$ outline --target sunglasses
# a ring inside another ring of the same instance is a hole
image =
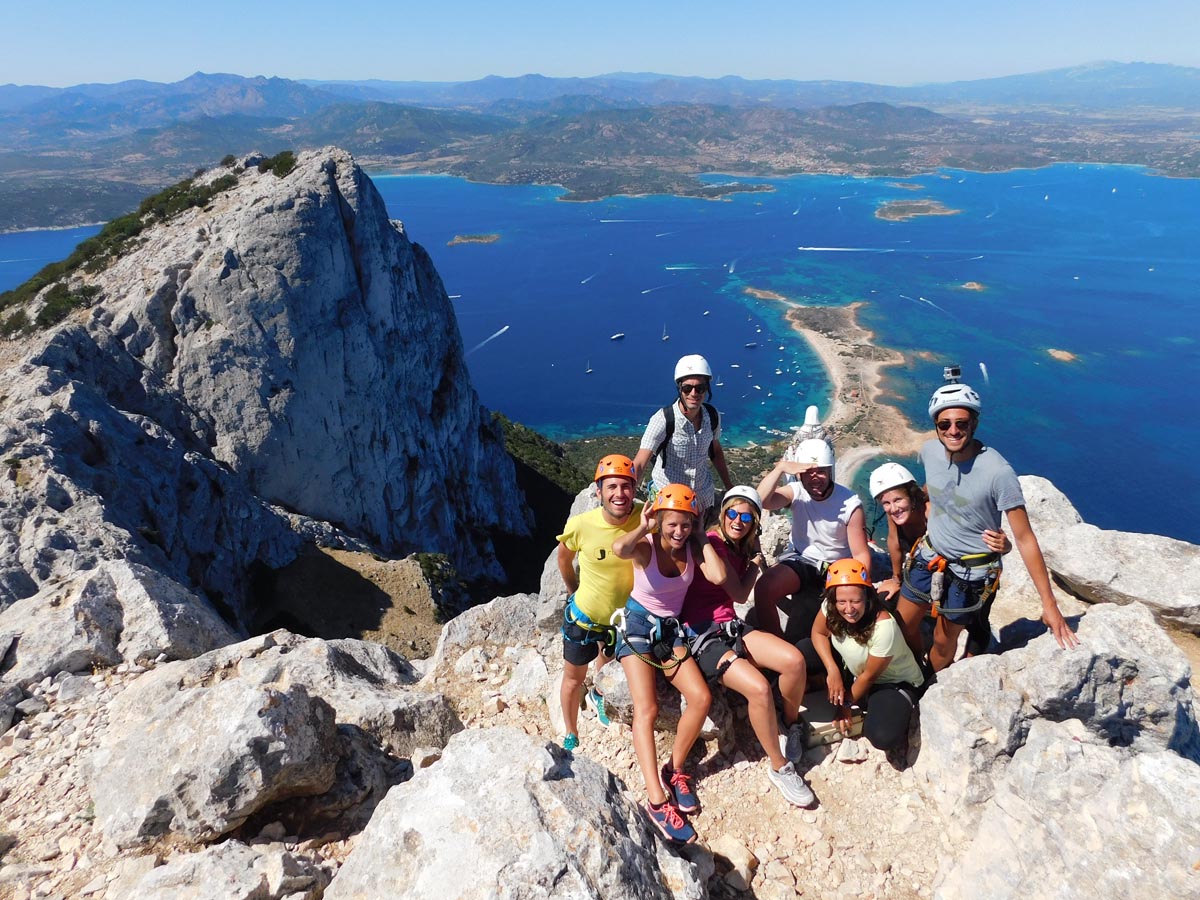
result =
[[[687,394],[694,393],[701,393],[707,391],[707,385],[700,383],[689,383],[685,384],[681,384],[679,388],[681,393]]]
[[[754,520],[754,514],[749,512],[739,512],[731,508],[725,511],[726,518],[731,522],[739,519],[746,524],[751,524]]]
[[[936,423],[937,430],[944,432],[949,431],[952,427],[959,431],[964,432],[968,430],[972,421],[968,418],[959,420],[938,420]]]

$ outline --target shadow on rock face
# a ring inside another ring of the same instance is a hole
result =
[[[259,566],[252,578],[253,632],[263,633],[282,627],[295,633],[330,640],[345,638],[371,640],[382,644],[410,659],[430,656],[440,631],[439,615],[430,588],[416,559],[384,560],[366,553],[309,548],[288,565],[278,569]]]

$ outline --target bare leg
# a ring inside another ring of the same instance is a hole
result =
[[[627,656],[620,661],[629,686],[634,707],[633,726],[634,750],[644,779],[648,800],[656,806],[664,802],[667,798],[662,786],[659,772],[654,732],[654,726],[658,713],[657,698],[655,688],[655,669],[635,656]]]
[[[782,637],[782,630],[779,619],[778,604],[782,598],[798,590],[801,585],[799,576],[789,567],[784,565],[776,565],[769,567],[756,584],[754,590],[754,606],[756,613],[758,628],[777,637]]]
[[[608,663],[612,661],[612,657],[606,655],[603,649],[600,650],[594,665],[594,677],[598,677],[602,668]]]
[[[929,608],[927,604],[918,604],[901,595],[897,600],[897,611],[899,615],[901,628],[906,641],[918,662],[924,655],[925,651],[921,634],[921,624]]]
[[[691,750],[702,729],[711,704],[711,693],[703,675],[695,661],[689,658],[667,675],[667,680],[685,697],[687,708],[680,717],[671,756],[671,767],[676,770],[682,769]],[[680,647],[675,650],[677,657],[684,655],[685,649]]]
[[[807,674],[804,656],[796,647],[777,637],[760,631],[755,631],[745,635],[744,642],[752,663],[757,667],[779,672],[778,686],[783,700],[783,717],[785,726],[795,723],[807,686]]]
[[[935,672],[945,669],[954,661],[959,637],[965,626],[955,624],[951,622],[944,616],[939,616],[936,621],[933,646],[930,651],[930,662]]]
[[[566,734],[577,734],[577,721],[584,682],[587,671],[587,665],[578,665],[564,661],[563,675],[560,687],[560,701]]]
[[[721,683],[743,695],[747,699],[750,722],[756,736],[767,755],[773,769],[778,771],[788,762],[780,750],[779,734],[770,685],[759,669],[746,659],[736,659],[722,676]]]

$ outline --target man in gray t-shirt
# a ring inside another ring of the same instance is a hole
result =
[[[929,503],[927,536],[917,546],[902,587],[898,609],[905,622],[935,606],[936,622],[929,660],[935,672],[952,663],[962,629],[969,629],[969,650],[983,651],[991,634],[987,619],[1000,571],[999,535],[1002,513],[1007,517],[1015,542],[1042,602],[1042,619],[1063,649],[1073,647],[1078,641],[1057,607],[1040,547],[1031,526],[1016,473],[1001,455],[975,438],[981,407],[980,397],[970,386],[955,382],[940,387],[932,396],[928,410],[936,429],[936,439],[925,442],[921,450]],[[943,592],[939,597],[934,572],[942,570]]]

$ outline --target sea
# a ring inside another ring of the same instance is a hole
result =
[[[671,401],[673,364],[682,354],[701,353],[712,362],[726,443],[768,442],[801,421],[807,404],[828,409],[831,387],[820,361],[784,319],[786,305],[750,296],[745,289],[771,291],[807,305],[838,305],[865,300],[859,320],[907,361],[886,371],[886,395],[921,429],[928,427],[925,406],[946,365],[956,364],[984,399],[980,437],[1000,451],[1020,473],[1048,477],[1070,498],[1086,521],[1103,528],[1163,534],[1200,544],[1200,489],[1195,448],[1200,445],[1200,181],[1162,177],[1144,168],[1063,164],[1041,169],[984,174],[946,169],[911,178],[857,178],[823,175],[747,180],[771,189],[713,200],[657,196],[565,203],[558,187],[481,185],[448,176],[373,176],[391,214],[430,253],[453,301],[474,385],[486,405],[557,439],[638,433],[654,410]],[[95,231],[89,228],[0,234],[0,290],[12,287]],[[934,200],[957,213],[886,222],[875,213],[887,201]],[[495,235],[491,243],[450,243],[458,235]],[[736,179],[715,173],[705,179],[719,184]]]

